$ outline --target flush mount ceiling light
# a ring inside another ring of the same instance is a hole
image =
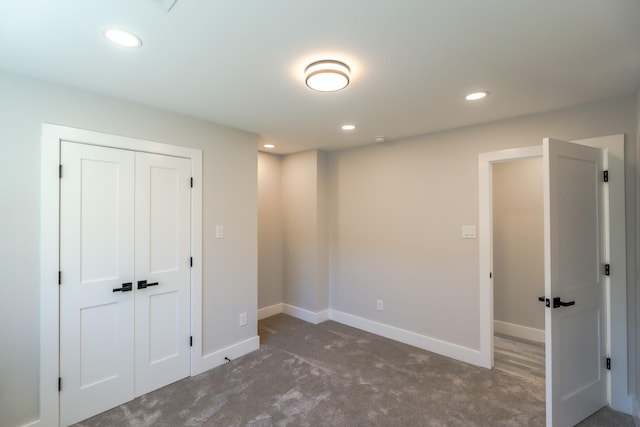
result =
[[[349,131],[353,130],[357,127],[355,125],[351,124],[346,124],[341,127],[342,130]]]
[[[264,144],[263,147],[268,149],[272,149],[276,147],[275,146],[274,144]]]
[[[476,92],[468,94],[465,98],[466,100],[471,101],[479,100],[485,98],[488,94],[488,92],[484,91],[480,91],[482,92]]]
[[[104,31],[105,37],[114,43],[120,46],[125,47],[138,47],[142,45],[142,42],[140,38],[132,33],[122,30],[110,28]]]
[[[331,92],[340,90],[346,87],[350,81],[350,68],[345,64],[341,62],[333,60],[323,60],[312,63],[305,68],[305,82],[308,87],[314,90],[322,92]]]

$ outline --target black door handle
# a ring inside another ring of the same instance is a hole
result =
[[[132,283],[130,282],[126,283],[123,283],[121,288],[115,288],[114,287],[113,292],[125,292],[132,291]]]
[[[151,286],[158,286],[159,284],[158,282],[152,283],[147,283],[147,280],[137,281],[137,288],[140,289],[144,289]]]
[[[553,308],[564,307],[571,306],[575,305],[575,301],[573,301],[565,302],[561,301],[560,297],[556,297],[554,298],[553,299]]]
[[[540,296],[542,297],[538,297],[538,301],[543,302],[544,302],[546,307],[550,307],[550,300],[545,298],[545,296]]]

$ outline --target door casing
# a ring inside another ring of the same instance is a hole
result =
[[[194,183],[191,198],[191,252],[193,259],[193,266],[191,272],[191,330],[194,338],[191,353],[191,376],[202,372],[202,194],[202,151],[197,149],[114,135],[43,123],[41,137],[41,146],[40,269],[40,378],[39,426],[59,426],[59,399],[58,388],[59,366],[59,254],[60,188],[59,184],[60,140],[157,154],[161,154],[190,159]]]
[[[570,141],[572,142],[608,150],[608,167],[610,178],[608,187],[609,199],[609,223],[605,225],[605,232],[608,236],[612,273],[609,279],[610,285],[606,292],[606,341],[607,353],[612,359],[612,367],[608,380],[608,399],[610,406],[614,409],[630,414],[632,409],[632,400],[628,393],[627,356],[627,300],[626,269],[626,246],[624,170],[624,134]],[[482,366],[490,369],[493,365],[493,282],[489,275],[493,271],[492,214],[492,180],[491,165],[494,163],[542,156],[542,145],[530,147],[517,148],[479,154],[479,243],[480,325],[480,351]],[[614,275],[613,266],[617,269]]]

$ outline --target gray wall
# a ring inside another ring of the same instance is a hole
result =
[[[257,281],[257,210],[256,135],[203,121],[103,96],[1,72],[0,73],[0,164],[4,178],[0,182],[2,201],[0,237],[0,275],[3,293],[0,303],[0,424],[8,426],[21,425],[38,418],[39,344],[39,300],[40,130],[43,122],[203,149],[203,350],[205,354],[247,339],[256,335]],[[247,311],[250,325],[242,328],[238,326],[238,314]],[[215,224],[225,225],[225,239],[215,240]]]
[[[478,153],[539,144],[547,136],[568,140],[625,133],[627,233],[635,237],[636,190],[635,186],[636,130],[635,97],[630,96],[557,111],[506,120],[398,141],[331,153],[330,177],[331,211],[331,272],[330,307],[337,310],[475,349],[479,349],[479,312],[478,241],[461,239],[461,225],[478,223]],[[636,250],[634,240],[627,239],[627,275],[630,287],[635,287]],[[375,301],[379,298],[385,301],[383,312],[377,312]]]
[[[493,164],[493,254],[494,316],[495,320],[536,329],[544,329],[544,305],[536,300],[538,296],[544,295],[544,234],[542,164],[542,158],[536,158]]]
[[[629,309],[628,314],[631,326],[628,331],[630,349],[632,350],[629,358],[630,362],[629,376],[633,379],[629,381],[630,386],[635,394],[634,404],[636,423],[640,426],[640,339],[637,337],[640,330],[640,277],[636,277],[635,286],[629,289]],[[636,147],[637,153],[635,172],[636,170],[636,191],[640,191],[640,162],[640,88],[638,88],[636,99]],[[635,240],[637,252],[637,256],[635,265],[636,271],[640,271],[640,228],[637,228],[637,233],[630,234],[628,229],[627,234],[630,240]],[[638,195],[636,207],[636,221],[640,221],[640,197]],[[635,303],[635,308],[631,305]]]
[[[284,240],[284,254],[283,258],[284,268],[284,303],[316,313],[328,308],[328,190],[326,186],[328,170],[328,154],[317,150],[313,150],[284,156],[282,160],[282,200]]]
[[[264,308],[283,302],[283,230],[281,186],[281,156],[259,152],[258,157],[258,308]]]

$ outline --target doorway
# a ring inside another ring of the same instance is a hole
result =
[[[544,387],[545,370],[544,341],[544,304],[538,301],[538,297],[544,294],[544,233],[542,163],[541,157],[507,161],[494,164],[492,168],[493,176],[493,272],[494,298],[494,368],[532,381]]]
[[[602,137],[573,141],[578,144],[605,149],[608,164],[604,165],[609,172],[610,179],[604,191],[607,197],[605,233],[609,251],[606,255],[611,266],[616,265],[618,270],[614,274],[612,269],[605,288],[605,326],[602,332],[607,338],[607,353],[612,360],[621,360],[618,369],[612,369],[607,379],[609,383],[607,399],[612,408],[627,413],[631,413],[631,398],[628,394],[626,327],[626,253],[625,230],[624,157],[624,135],[613,135],[606,137]],[[491,197],[492,165],[501,162],[542,156],[542,146],[534,146],[479,154],[479,207],[480,307],[480,352],[483,366],[491,369],[494,365],[494,333],[493,314],[494,306],[493,283],[493,257]],[[615,174],[617,179],[611,178]]]

